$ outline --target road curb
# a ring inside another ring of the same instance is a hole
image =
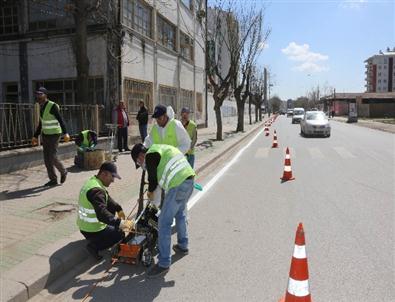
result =
[[[64,275],[76,266],[89,259],[89,255],[84,248],[86,244],[79,231],[70,236],[62,239],[41,249],[31,257],[17,265],[9,271],[2,275],[0,292],[1,296],[1,301],[24,302],[38,294],[42,290],[46,288],[60,277]],[[262,121],[245,135],[197,169],[196,172],[199,173],[207,169],[225,154],[231,151],[258,131],[265,121]]]

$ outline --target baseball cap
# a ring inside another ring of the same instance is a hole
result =
[[[44,87],[39,87],[37,91],[34,93],[39,94],[46,94],[47,96],[47,89]]]
[[[137,159],[140,153],[145,152],[146,152],[147,149],[145,148],[143,144],[139,143],[134,145],[131,151],[131,156],[134,162],[135,162],[136,168],[137,170],[140,167],[138,163],[137,164]]]
[[[157,105],[154,110],[154,112],[152,116],[152,118],[158,118],[163,115],[166,114],[167,110],[165,106],[163,105]]]
[[[113,174],[111,175],[116,178],[121,179],[121,178],[117,172],[117,168],[115,164],[112,162],[105,162],[101,165],[100,170],[101,171],[107,171]]]
[[[190,109],[187,107],[183,107],[181,111],[181,113],[190,113]]]

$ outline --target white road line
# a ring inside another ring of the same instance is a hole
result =
[[[269,156],[269,152],[270,148],[266,147],[267,148],[259,148],[255,154],[254,158],[267,158]]]
[[[308,148],[308,150],[312,158],[324,158],[324,154],[322,153],[318,147],[311,147],[313,148]]]
[[[262,129],[255,137],[234,156],[232,160],[217,173],[206,185],[204,185],[203,191],[200,191],[193,196],[188,202],[188,210],[192,208],[210,189],[224,174],[239,158],[242,154],[258,137],[260,135],[264,132],[263,131]]]
[[[341,157],[346,159],[351,158],[355,158],[355,156],[345,148],[343,147],[333,147],[333,148]]]

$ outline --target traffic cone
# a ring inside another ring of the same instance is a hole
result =
[[[289,148],[287,146],[286,153],[284,166],[284,170],[282,178],[283,182],[290,180],[294,180],[295,179],[292,175],[291,161],[290,158]]]
[[[278,148],[277,136],[276,131],[277,130],[274,130],[274,134],[272,148]]]
[[[296,233],[295,241],[295,245],[293,254],[289,276],[288,287],[285,296],[278,302],[310,302],[312,301],[309,289],[309,282],[308,265],[305,246],[305,239],[303,227],[302,223],[299,223]]]
[[[265,136],[269,136],[269,128],[267,127],[266,126],[264,132],[265,130]]]

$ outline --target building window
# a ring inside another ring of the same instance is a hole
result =
[[[38,1],[29,1],[29,31],[35,31],[53,29],[58,26],[65,27],[73,25],[73,19],[70,13],[66,12],[65,8],[70,0],[60,0],[56,1],[44,0]]]
[[[381,79],[380,80],[379,78],[378,83],[381,83]]]
[[[48,98],[53,101],[61,105],[75,105],[76,99],[77,88],[76,79],[59,79],[55,80],[46,80],[34,81],[33,84],[34,89],[43,86],[48,90]],[[89,87],[89,91],[88,92],[89,98],[86,103],[91,104],[104,104],[104,82],[102,77],[97,77],[93,78],[90,78],[88,83]]]
[[[380,65],[379,64],[378,69],[382,69],[382,66]]]
[[[4,99],[6,103],[17,103],[18,101],[19,90],[18,87],[18,83],[5,83],[3,87],[4,87]]]
[[[124,99],[126,102],[128,107],[128,111],[132,113],[137,113],[139,109],[139,101],[143,101],[150,112],[152,112],[153,104],[153,82],[147,82],[129,79],[124,79]]]
[[[180,51],[183,58],[193,61],[194,59],[194,46],[193,39],[191,38],[187,35],[181,32],[180,33]]]
[[[134,29],[138,32],[148,37],[152,37],[152,8],[147,5],[142,1],[138,0],[124,0],[123,20],[124,24],[129,27]]]
[[[180,102],[181,108],[186,107],[187,107],[192,111],[190,112],[194,112],[194,106],[193,91],[182,89],[181,88],[180,95]]]
[[[181,0],[181,1],[188,9],[193,10],[193,0]]]
[[[18,33],[18,9],[16,1],[12,1],[8,0],[6,1],[2,1],[0,8],[0,35],[5,35],[9,34]]]
[[[381,76],[381,72],[380,73],[379,71],[378,76]]]
[[[168,48],[174,50],[176,50],[176,27],[162,17],[158,15],[157,23],[158,41],[159,43]]]
[[[160,85],[159,90],[159,100],[161,104],[168,106],[172,106],[172,107],[176,113],[177,111],[177,88],[166,86]]]

